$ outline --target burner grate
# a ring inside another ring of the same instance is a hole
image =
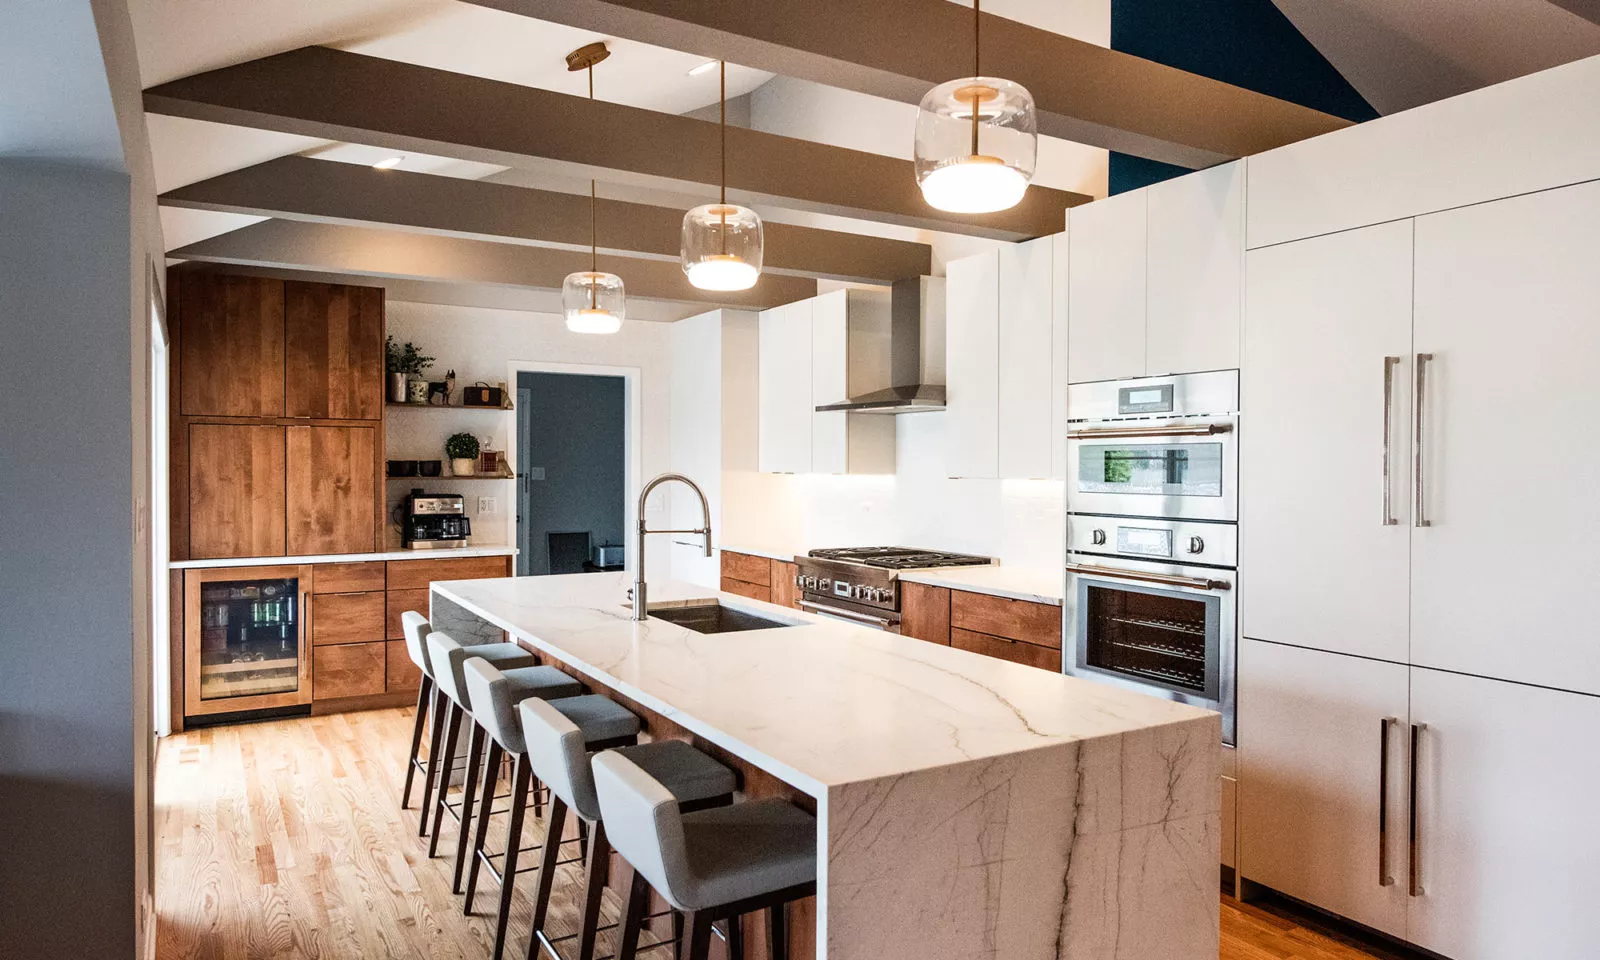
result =
[[[939,551],[902,547],[821,548],[810,551],[809,556],[817,558],[852,562],[891,570],[931,568],[991,564],[991,558]]]

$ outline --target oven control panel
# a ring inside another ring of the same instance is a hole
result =
[[[1223,567],[1237,567],[1237,528],[1234,524],[1197,521],[1179,521],[1092,515],[1071,515],[1068,519],[1068,550],[1072,552],[1176,564],[1200,564]]]

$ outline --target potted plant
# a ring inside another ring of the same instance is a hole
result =
[[[408,402],[408,377],[419,376],[433,364],[435,358],[425,355],[412,342],[406,342],[403,346],[397,343],[393,336],[386,338],[386,368],[388,372],[388,397],[391,402],[401,403]],[[421,402],[426,402],[426,385],[424,381]]]
[[[452,474],[456,476],[471,476],[475,474],[476,461],[480,448],[479,439],[468,433],[457,433],[447,439],[445,445],[446,454],[450,458]]]

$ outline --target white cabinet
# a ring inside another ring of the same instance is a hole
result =
[[[1069,301],[1069,232],[1064,232],[1055,236],[1052,251],[1052,350],[1050,436],[1051,454],[1051,478],[1064,480],[1068,474],[1066,456],[1067,389],[1069,381],[1070,306]]]
[[[1408,513],[1412,224],[1404,221],[1250,252],[1242,393],[1250,415],[1241,440],[1241,507],[1242,633],[1250,637],[1407,663],[1409,538]],[[1385,420],[1386,375],[1391,403]]]
[[[1586,609],[1600,582],[1600,553],[1595,547],[1600,501],[1590,483],[1600,472],[1593,385],[1600,370],[1600,183],[1587,183],[1417,219],[1415,352],[1430,355],[1423,395],[1422,517],[1429,525],[1412,529],[1412,663],[1600,695],[1600,635]]]
[[[946,310],[947,470],[951,477],[994,478],[998,470],[999,295],[1000,273],[998,250],[950,261],[946,268]]]
[[[1144,376],[1239,368],[1244,237],[1245,164],[1240,160],[1153,185],[1148,189],[1146,318]]]
[[[1408,667],[1263,642],[1242,640],[1238,657],[1239,865],[1244,877],[1398,937],[1406,931],[1405,765]],[[1381,738],[1388,734],[1387,777]]]
[[[1146,262],[1147,250],[1146,234],[1147,190],[1131,191],[1071,209],[1068,214],[1069,334],[1069,382],[1081,382],[1142,376],[1145,371]]]
[[[762,472],[783,473],[804,473],[810,471],[812,454],[813,401],[811,300],[805,300],[762,311],[759,318],[759,468]]]

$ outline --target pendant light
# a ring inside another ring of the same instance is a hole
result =
[[[921,101],[915,134],[915,167],[917,180],[927,202],[937,209],[958,213],[987,213],[1011,208],[1021,200],[1035,170],[1037,147],[1036,114],[1033,98],[1023,86],[1008,80],[983,76],[980,67],[980,0],[973,0],[973,75],[936,86]]]
[[[719,60],[720,82],[720,125],[721,186],[718,203],[694,207],[685,214],[681,234],[681,264],[690,283],[696,288],[715,291],[733,291],[749,289],[756,283],[762,268],[764,242],[762,220],[752,209],[726,202],[726,63]]]
[[[597,266],[596,183],[591,178],[590,191],[591,231],[591,265],[589,270],[571,273],[564,280],[562,290],[563,309],[567,328],[573,332],[593,334],[610,334],[619,331],[626,314],[626,299],[624,283],[618,275],[599,271]],[[566,58],[569,71],[588,70],[589,99],[594,100],[593,67],[609,57],[609,51],[604,42],[595,42],[574,50]]]

